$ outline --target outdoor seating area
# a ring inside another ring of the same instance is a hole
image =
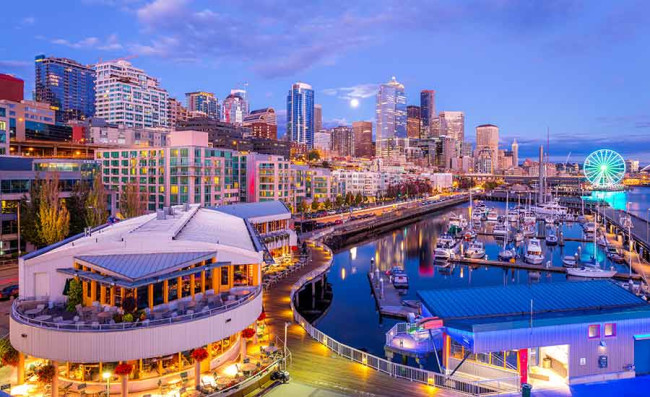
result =
[[[124,308],[119,305],[103,305],[96,301],[89,306],[76,305],[75,310],[68,310],[64,301],[31,300],[16,300],[13,307],[14,313],[23,321],[41,326],[63,329],[80,330],[122,329],[133,327],[144,327],[158,324],[185,321],[212,315],[245,302],[259,293],[259,287],[244,286],[231,288],[228,292],[216,293],[212,290],[185,297],[175,301],[127,313]]]
[[[262,279],[262,284],[265,290],[274,285],[280,280],[298,270],[303,268],[307,262],[307,257],[302,256],[297,259],[290,258],[283,260],[276,260],[277,264],[273,265],[269,265],[262,269],[263,274]]]

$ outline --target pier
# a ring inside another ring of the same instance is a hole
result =
[[[548,267],[541,265],[534,265],[526,263],[522,261],[510,262],[505,262],[481,259],[455,258],[448,261],[455,263],[463,264],[471,266],[486,266],[499,267],[509,269],[514,269],[542,272],[561,273],[566,274],[566,267],[552,266]],[[612,277],[617,280],[626,281],[631,279],[637,281],[641,280],[643,278],[638,274],[634,274],[630,275],[626,273],[617,273]]]
[[[385,273],[376,268],[368,273],[368,278],[378,311],[383,316],[398,318],[407,318],[409,314],[419,315],[419,310],[402,304],[402,298],[398,289],[394,287],[389,278]]]

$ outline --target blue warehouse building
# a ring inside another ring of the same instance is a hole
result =
[[[609,279],[594,281],[543,283],[539,284],[417,291],[423,303],[423,314],[438,317],[444,322],[443,365],[448,373],[459,372],[482,378],[519,379],[520,384],[533,381],[572,384],[627,378],[650,373],[650,304]]]

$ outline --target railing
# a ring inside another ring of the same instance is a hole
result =
[[[226,396],[251,386],[273,371],[280,366],[284,359],[285,358],[280,358],[269,365],[256,374],[248,378],[241,382],[221,390],[211,393],[207,394],[208,397]]]
[[[209,310],[160,319],[152,319],[134,322],[125,322],[113,324],[90,324],[86,323],[82,324],[72,324],[60,323],[52,321],[40,321],[30,317],[20,312],[19,306],[23,303],[31,301],[33,302],[38,301],[47,302],[48,297],[38,298],[39,297],[26,298],[14,301],[11,314],[13,319],[24,324],[64,331],[70,331],[74,332],[79,331],[102,331],[106,332],[111,331],[118,331],[147,328],[181,323],[209,317],[226,312],[251,301],[261,294],[262,287],[255,287],[252,293],[244,297],[218,307]]]
[[[413,327],[417,327],[416,325],[403,322],[399,322],[393,326],[386,335],[386,345],[396,349],[417,353],[431,352],[435,349],[435,345],[431,335],[429,334],[429,330],[416,330],[413,334],[409,333],[409,328]],[[399,345],[395,345],[394,341],[400,339],[400,336],[408,336],[409,336],[414,345],[408,347],[404,347]],[[417,339],[418,334],[425,334],[427,338]]]
[[[318,268],[302,276],[292,287],[290,295],[291,307],[295,321],[302,326],[310,336],[327,347],[336,354],[394,377],[450,390],[460,393],[475,396],[482,396],[518,392],[519,388],[519,377],[499,379],[476,380],[447,375],[396,363],[370,354],[339,342],[320,331],[299,314],[294,305],[294,295],[308,282],[328,271],[332,264],[332,252],[329,247],[317,241],[312,240],[312,243],[328,252],[330,257],[328,261]]]

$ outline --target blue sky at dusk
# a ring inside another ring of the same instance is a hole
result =
[[[624,156],[650,162],[650,9],[645,1],[582,1],[576,0],[512,1],[420,1],[400,0],[347,1],[237,0],[224,1],[178,0],[109,0],[39,1],[3,3],[2,42],[0,46],[0,72],[15,74],[25,79],[28,99],[33,88],[33,57],[38,54],[66,57],[85,63],[133,55],[132,63],[160,79],[164,88],[181,100],[186,92],[197,90],[213,91],[221,100],[234,88],[247,82],[252,108],[271,106],[280,111],[280,127],[283,132],[286,95],[291,83],[300,80],[314,85],[317,103],[322,103],[326,126],[374,119],[376,86],[394,76],[405,85],[409,104],[419,104],[419,90],[436,89],[437,110],[463,110],[466,114],[466,137],[473,142],[475,125],[490,123],[500,126],[502,141],[509,144],[514,136],[520,143],[521,157],[534,155],[537,145],[546,141],[546,128],[551,129],[551,153],[555,159],[564,159],[570,150],[574,161],[582,158],[592,149],[606,147],[619,150]],[[349,107],[351,97],[361,100],[358,109]]]

